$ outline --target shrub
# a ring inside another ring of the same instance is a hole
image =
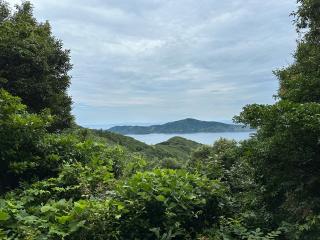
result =
[[[20,181],[34,178],[41,167],[41,160],[39,148],[38,146],[46,133],[46,128],[49,124],[51,120],[51,116],[45,113],[39,114],[31,114],[27,112],[25,105],[21,104],[20,98],[11,95],[3,89],[0,89],[0,163],[1,167],[0,172],[0,193],[5,191],[7,189],[17,186]]]
[[[158,169],[150,172],[138,173],[123,184],[118,187],[118,193],[117,200],[122,204],[118,207],[123,210],[118,220],[120,221],[119,230],[123,239],[133,239],[137,238],[144,239],[155,239],[154,231],[161,235],[172,231],[178,236],[174,239],[185,239],[194,237],[197,232],[216,221],[221,214],[221,208],[224,202],[224,195],[226,190],[220,182],[215,180],[210,180],[204,177],[188,173],[182,170],[160,170]]]

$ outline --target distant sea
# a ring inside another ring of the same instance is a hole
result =
[[[203,133],[181,134],[154,134],[132,135],[127,135],[147,144],[151,144],[151,145],[166,141],[167,140],[175,136],[179,136],[199,143],[211,145],[212,144],[217,140],[221,138],[224,138],[232,140],[233,139],[237,141],[245,140],[249,138],[250,138],[251,135],[255,133],[255,131],[251,131],[253,132],[230,132],[208,133]]]

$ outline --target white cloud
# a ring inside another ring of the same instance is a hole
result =
[[[75,113],[79,123],[104,123],[114,121],[123,122],[121,118],[128,118],[128,112],[133,120],[142,122],[149,121],[165,121],[188,116],[209,119],[230,118],[239,112],[244,104],[252,102],[270,103],[277,87],[277,81],[270,71],[288,64],[291,60],[291,54],[295,46],[295,34],[289,14],[295,9],[295,3],[291,0],[234,0],[224,1],[202,0],[132,0],[128,1],[120,0],[66,0],[62,1],[42,0],[33,0],[37,19],[50,21],[56,36],[63,40],[65,47],[71,49],[74,77],[70,91],[75,103]]]

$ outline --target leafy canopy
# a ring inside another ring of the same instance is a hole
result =
[[[32,5],[28,2],[23,2],[21,6],[16,6],[16,11],[12,12],[4,1],[0,1],[0,88],[4,88],[14,96],[19,96],[32,112],[38,113],[47,107],[55,117],[51,130],[57,130],[62,129],[71,125],[73,117],[71,115],[71,98],[67,95],[67,90],[70,84],[70,77],[67,72],[71,69],[69,50],[64,50],[61,41],[52,36],[50,24],[47,22],[39,24],[33,16]]]

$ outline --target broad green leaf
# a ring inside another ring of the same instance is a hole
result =
[[[159,201],[164,202],[166,200],[165,196],[161,195],[157,195],[159,196],[156,196],[156,199]]]
[[[71,221],[73,217],[69,215],[65,215],[65,216],[56,217],[56,220],[61,224],[65,224],[67,222]]]
[[[78,212],[82,212],[83,210],[87,208],[87,202],[81,200],[79,201],[74,203],[75,210]]]
[[[46,205],[42,207],[41,207],[40,211],[43,213],[50,211],[55,211],[56,209],[55,208],[51,206]]]
[[[10,217],[10,216],[7,212],[1,211],[0,212],[0,221],[7,221]]]
[[[124,209],[126,207],[122,204],[118,203],[117,205],[117,209],[120,210]]]

